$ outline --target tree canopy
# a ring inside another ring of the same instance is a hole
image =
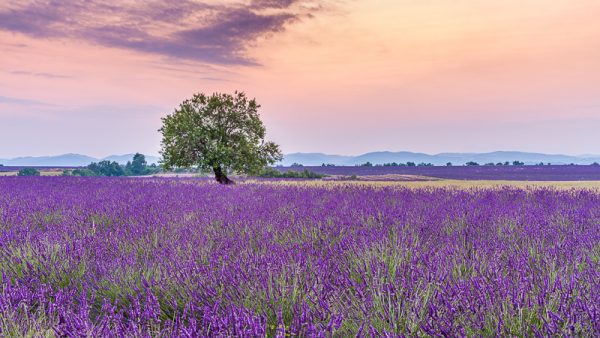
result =
[[[259,173],[264,167],[281,159],[282,155],[278,145],[272,142],[265,141],[266,130],[259,116],[258,111],[259,106],[254,99],[250,99],[242,92],[236,92],[232,95],[224,93],[215,93],[210,96],[202,93],[195,94],[191,99],[186,100],[171,114],[163,118],[163,126],[159,130],[162,134],[162,150],[163,166],[168,169],[175,167],[190,167],[195,166],[202,170],[212,170],[218,182],[224,184],[234,183],[226,176],[231,172],[251,174]]]
[[[147,167],[147,162],[145,158],[145,155],[138,153],[136,153],[133,158],[132,161],[127,162],[126,167],[126,173],[128,173],[135,176],[144,175],[149,171]]]
[[[29,167],[19,170],[19,171],[17,175],[20,176],[40,176],[40,172],[36,169],[34,168]]]
[[[86,167],[91,171],[97,176],[124,176],[125,172],[123,168],[115,161],[104,160],[97,163],[92,163]]]

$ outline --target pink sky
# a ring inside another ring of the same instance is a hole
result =
[[[352,0],[313,1],[291,0],[257,0],[251,1],[165,1],[128,1],[121,5],[108,6],[96,1],[61,1],[57,3],[17,1],[0,4],[0,145],[0,158],[33,155],[51,155],[71,152],[99,156],[137,151],[156,155],[160,147],[160,119],[193,93],[242,90],[259,101],[269,138],[279,143],[285,152],[315,152],[354,154],[379,150],[403,150],[427,152],[516,150],[575,154],[600,153],[600,6],[600,2],[577,0],[464,1]]]

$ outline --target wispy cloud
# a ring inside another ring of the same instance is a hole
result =
[[[309,17],[324,8],[309,0],[256,0],[243,4],[217,4],[187,0],[175,1],[158,0],[150,2],[138,0],[123,2],[119,4],[109,4],[96,0],[51,0],[46,1],[16,2],[12,4],[0,5],[0,29],[20,33],[39,38],[66,38],[83,40],[105,46],[129,49],[136,51],[217,64],[231,64],[254,65],[258,63],[247,55],[247,47],[260,38],[281,32],[290,24]]]
[[[34,100],[26,99],[11,97],[4,96],[0,96],[0,104],[19,105],[29,106],[38,105],[49,105],[49,104],[42,102]]]
[[[52,79],[71,78],[72,76],[56,74],[43,72],[39,72],[19,71],[10,71],[7,73],[14,75],[20,75],[38,77]]]

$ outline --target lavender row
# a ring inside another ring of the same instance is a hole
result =
[[[0,335],[139,336],[399,336],[403,335],[470,336],[528,336],[563,335],[596,336],[600,333],[600,208],[600,194],[584,190],[474,190],[378,188],[351,186],[319,187],[248,184],[221,186],[205,180],[47,177],[0,177],[0,267],[2,271],[0,294]]]
[[[388,175],[392,174],[411,175],[418,175],[446,179],[471,180],[507,180],[530,181],[585,181],[600,180],[600,166],[590,165],[545,165],[543,166],[418,166],[414,167],[400,166],[374,166],[370,167],[362,166],[336,166],[294,167],[277,167],[276,169],[283,172],[291,170],[302,170],[307,169],[313,172],[328,175],[360,176],[371,175]]]

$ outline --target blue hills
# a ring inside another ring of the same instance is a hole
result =
[[[371,152],[355,156],[348,156],[318,153],[294,153],[286,154],[283,160],[277,165],[290,166],[295,163],[307,166],[318,166],[324,164],[331,164],[339,166],[354,166],[369,162],[373,164],[416,162],[414,163],[430,163],[436,165],[444,165],[449,162],[455,165],[461,165],[474,160],[478,164],[519,161],[528,164],[537,164],[541,162],[548,164],[589,164],[600,161],[600,155],[573,155],[551,154],[511,151],[499,151],[483,153],[447,153],[431,154],[403,151],[394,152],[388,151],[380,151],[378,152]],[[20,157],[9,159],[0,159],[0,164],[7,166],[45,166],[70,167],[85,166],[92,162],[97,162],[103,160],[115,161],[123,165],[132,159],[134,154],[113,155],[102,158],[97,158],[85,155],[70,153],[56,156]],[[158,163],[160,158],[156,156],[146,155],[146,159],[149,164]]]
[[[121,164],[125,164],[133,158],[134,154],[117,155],[113,155],[102,158],[97,158],[79,154],[65,154],[54,156],[41,156],[35,157],[31,156],[27,157],[19,157],[11,159],[0,159],[0,164],[7,166],[32,166],[47,167],[51,166],[64,167],[74,167],[85,166],[93,162],[98,162],[104,160],[115,161]],[[159,157],[146,155],[146,160],[149,164],[158,163]]]
[[[509,151],[499,151],[483,153],[447,153],[431,154],[403,151],[394,152],[388,151],[382,151],[378,152],[371,152],[356,156],[349,156],[331,155],[319,153],[297,153],[287,154],[280,163],[282,166],[289,166],[295,163],[301,164],[307,166],[317,166],[323,164],[332,164],[340,166],[352,166],[370,162],[375,165],[394,162],[399,163],[413,162],[417,163],[430,163],[436,165],[444,165],[449,162],[455,165],[461,165],[471,161],[477,162],[478,164],[519,161],[528,164],[537,164],[541,162],[555,164],[590,164],[596,162],[600,162],[600,155],[583,155],[579,156],[556,154],[548,154],[527,152]]]

